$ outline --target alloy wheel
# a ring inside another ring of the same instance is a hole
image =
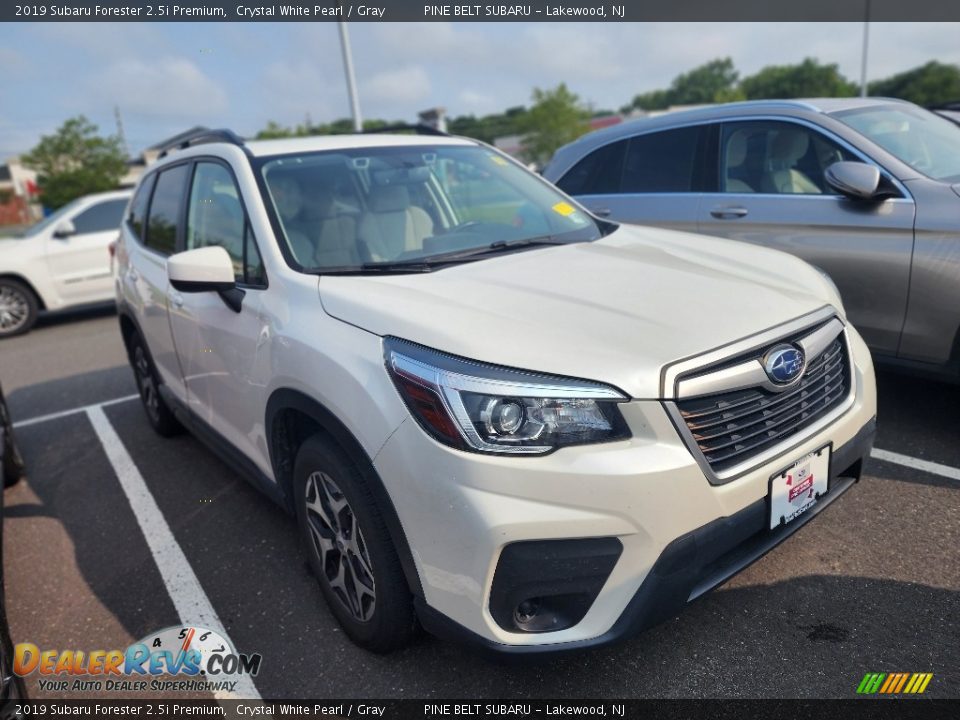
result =
[[[4,285],[0,287],[0,331],[7,333],[14,332],[24,325],[29,317],[30,312],[28,299],[21,291],[16,288]]]
[[[151,417],[155,419],[159,417],[159,398],[153,375],[145,352],[139,344],[134,350],[134,365],[138,385],[143,403]]]
[[[336,482],[326,473],[318,471],[310,474],[306,484],[306,512],[308,531],[327,583],[339,600],[355,619],[365,623],[372,617],[376,604],[375,583],[368,549],[355,513]]]

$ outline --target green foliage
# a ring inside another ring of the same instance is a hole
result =
[[[558,148],[572,141],[589,130],[588,120],[589,114],[581,104],[578,96],[570,91],[565,84],[561,84],[555,88],[550,90],[535,88],[532,96],[534,104],[525,115],[520,125],[526,136],[524,140],[524,154],[528,160],[535,162],[546,162]]]
[[[926,64],[888,78],[870,83],[868,87],[870,95],[900,98],[924,106],[936,106],[951,102],[960,101],[960,67],[933,61]]]
[[[342,118],[329,123],[313,125],[301,124],[293,128],[284,126],[274,121],[269,121],[266,127],[257,133],[255,139],[259,140],[326,135],[353,134],[354,130],[353,120],[349,118]],[[390,122],[378,119],[363,120],[363,127],[365,131],[376,130],[391,125],[404,124],[400,121]]]
[[[672,105],[680,105],[703,104],[717,102],[717,97],[723,93],[730,92],[736,84],[738,77],[738,73],[734,67],[732,59],[728,57],[711,61],[677,77],[673,82],[669,92]]]
[[[635,96],[632,102],[624,110],[640,109],[645,110],[661,110],[676,105],[706,104],[740,99],[736,90],[738,75],[731,58],[727,57],[708,62],[676,77],[668,89],[656,90]]]
[[[52,135],[42,136],[38,144],[21,158],[24,165],[37,171],[42,203],[50,209],[56,209],[83,195],[115,189],[126,170],[126,160],[119,137],[102,137],[97,134],[98,128],[82,115],[69,119]]]
[[[527,108],[520,106],[507,109],[504,113],[493,114],[477,118],[472,115],[456,117],[448,122],[448,130],[453,134],[474,138],[492,144],[495,138],[510,135],[521,134],[524,130],[524,120],[528,112]]]
[[[807,58],[802,63],[794,65],[767,66],[754,75],[743,79],[740,84],[740,88],[747,99],[782,99],[806,97],[847,97],[856,95],[858,90],[857,85],[840,74],[837,64],[821,64],[813,58]]]

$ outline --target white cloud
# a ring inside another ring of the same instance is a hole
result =
[[[125,111],[155,117],[184,117],[199,121],[226,112],[229,105],[227,95],[223,88],[205,74],[192,61],[177,57],[166,57],[148,61],[134,60],[116,61],[90,76],[87,85],[88,95],[101,104],[120,104]]]
[[[361,98],[376,105],[395,104],[399,106],[406,106],[409,114],[409,108],[427,99],[431,92],[431,81],[424,67],[417,65],[378,72],[359,82]]]

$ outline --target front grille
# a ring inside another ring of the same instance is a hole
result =
[[[770,447],[800,433],[841,404],[849,394],[851,386],[848,354],[841,334],[829,347],[809,364],[802,379],[793,387],[779,394],[762,388],[752,388],[678,401],[676,405],[694,440],[714,473],[719,474],[749,460]]]

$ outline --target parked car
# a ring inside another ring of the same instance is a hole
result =
[[[0,338],[27,332],[32,328],[40,311],[54,311],[85,305],[113,302],[114,296],[109,243],[117,238],[123,213],[131,194],[129,189],[85,196],[70,203],[29,228],[16,238],[0,238]]]
[[[827,272],[839,288],[851,320],[879,360],[954,379],[960,376],[960,128],[908,102],[875,98],[733,103],[629,122],[585,136],[558,151],[543,175],[580,200],[595,214],[625,222],[655,225],[741,240],[794,253]]]
[[[331,610],[354,642],[379,653],[407,644],[417,626],[509,653],[549,652],[602,644],[661,620],[754,561],[826,507],[858,479],[875,430],[876,396],[871,357],[826,276],[791,255],[723,240],[595,220],[571,199],[500,152],[479,142],[449,137],[347,136],[244,142],[228,131],[200,134],[152,166],[136,188],[117,249],[117,301],[122,332],[149,423],[163,436],[187,426],[298,519],[303,545]]]
[[[26,698],[24,680],[13,672],[13,646],[5,613],[5,600],[2,545],[4,501],[0,494],[0,702]],[[17,483],[25,475],[25,465],[14,440],[12,423],[3,393],[0,385],[0,480],[4,489]]]

